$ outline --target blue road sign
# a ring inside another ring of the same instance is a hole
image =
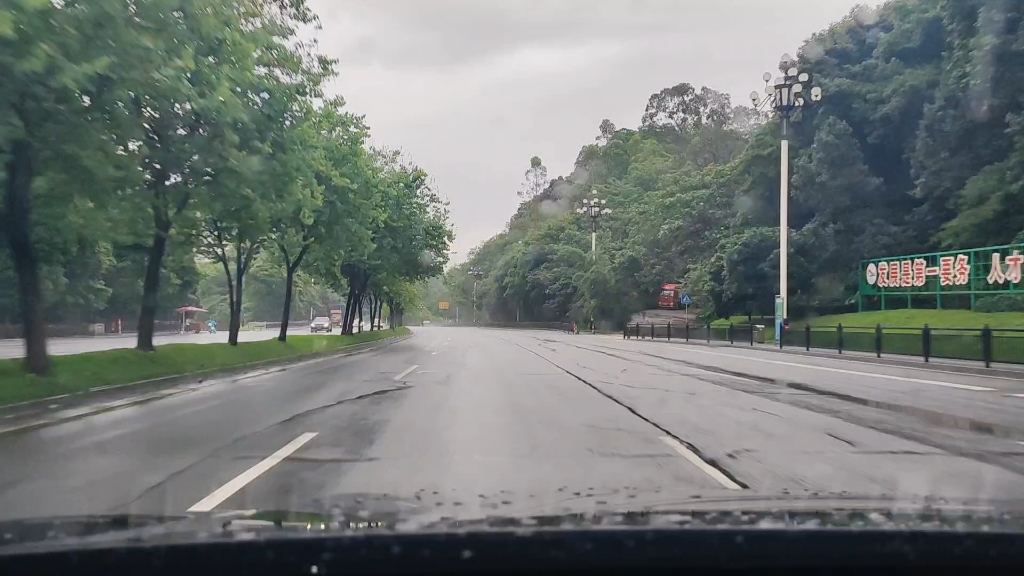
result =
[[[680,297],[680,304],[685,306],[689,306],[693,302],[692,299],[689,294],[683,293]]]

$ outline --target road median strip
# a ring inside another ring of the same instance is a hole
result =
[[[124,388],[135,390],[170,386],[188,381],[245,372],[266,367],[359,351],[376,344],[404,338],[411,334],[406,327],[395,330],[376,331],[346,336],[291,336],[285,344],[274,340],[240,343],[236,348],[225,344],[172,344],[158,347],[152,354],[130,349],[121,349],[53,357],[53,375],[46,377],[37,377],[23,373],[20,359],[0,360],[0,418],[7,412],[19,412],[55,401],[82,398],[101,392],[109,392]]]

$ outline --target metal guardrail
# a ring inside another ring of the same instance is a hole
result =
[[[765,343],[765,327],[760,325],[740,324],[719,325],[682,323],[678,324],[668,322],[663,324],[647,323],[639,323],[627,324],[623,330],[623,339],[658,339],[686,341],[696,340],[713,341],[727,341],[733,344],[748,344],[752,346],[756,343]]]
[[[915,356],[922,357],[927,363],[932,358],[966,360],[983,362],[987,368],[994,362],[999,363],[1024,364],[1024,329],[960,328],[932,328],[927,325],[921,327],[845,326],[838,324],[834,326],[791,326],[776,341],[780,348],[831,349],[842,355],[843,351],[874,352],[879,359],[884,354]],[[623,339],[646,339],[724,341],[734,344],[747,344],[766,343],[766,326],[742,324],[718,325],[634,323],[624,326]]]
[[[805,349],[832,349],[841,354],[845,351],[874,352],[879,359],[883,354],[919,356],[927,362],[932,358],[967,360],[984,362],[987,368],[994,362],[1024,364],[1024,329],[993,329],[986,325],[981,328],[932,328],[927,325],[921,327],[845,326],[838,324],[834,326],[812,326],[792,327],[784,332],[779,342],[780,347],[801,347]]]

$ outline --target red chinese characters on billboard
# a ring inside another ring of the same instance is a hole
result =
[[[921,287],[925,285],[927,280],[927,261],[922,258],[918,258],[913,261],[913,286],[917,287]]]
[[[878,293],[876,289],[888,292],[895,292],[934,293],[947,292],[956,293],[1005,291],[1024,292],[1024,244],[974,249],[956,253],[941,253],[863,262],[861,285],[862,294]]]
[[[1022,263],[1024,263],[1024,255],[1021,255],[1019,251],[1015,250],[1012,255],[1005,257],[1005,269],[1000,262],[1001,258],[1001,254],[997,252],[992,252],[990,271],[987,277],[988,284],[1002,284],[1008,282],[1013,284],[1021,282],[1022,272]]]
[[[869,264],[866,270],[866,279],[869,285],[891,288],[925,287],[929,278],[937,276],[940,286],[965,286],[971,283],[971,266],[969,257],[964,254],[954,256],[943,256],[938,259],[938,266],[929,267],[926,259],[920,258],[878,262]],[[1016,252],[1013,256],[1008,256],[1005,261],[1007,267],[1005,273],[1000,263],[1000,256],[997,252],[993,254],[992,272],[989,274],[988,283],[1001,283],[1012,277],[1020,281],[1024,256]]]
[[[960,254],[956,256],[954,265],[953,278],[954,284],[960,286],[966,285],[970,283],[970,262],[968,256],[964,254]]]
[[[954,268],[954,256],[944,256],[939,259],[940,264],[939,269],[939,277],[940,285],[945,286],[950,286],[954,284],[953,276]]]

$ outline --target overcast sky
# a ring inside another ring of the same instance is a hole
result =
[[[637,127],[649,95],[681,81],[730,93],[735,104],[747,103],[749,92],[762,88],[761,74],[776,70],[781,54],[796,51],[804,39],[848,13],[857,2],[850,0],[527,0],[308,0],[321,19],[322,30],[316,35],[322,52],[339,60],[340,77],[330,90],[347,98],[351,110],[365,115],[375,144],[398,148],[433,176],[440,191],[449,199],[457,235],[452,262],[461,262],[472,247],[501,230],[518,205],[517,192],[532,155],[541,156],[552,178],[569,173],[581,146],[594,140],[603,117],[622,127]]]

